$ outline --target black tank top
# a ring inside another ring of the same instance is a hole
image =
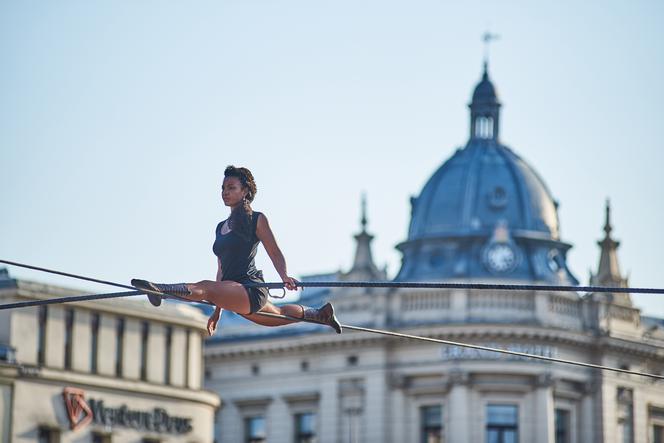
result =
[[[219,223],[216,228],[216,237],[213,247],[213,252],[221,260],[222,274],[222,280],[230,280],[240,282],[248,279],[253,280],[257,279],[262,280],[262,272],[256,269],[255,262],[255,257],[259,240],[256,234],[257,221],[261,213],[254,211],[251,218],[251,238],[247,240],[243,238],[233,231],[222,235],[221,229],[226,220]]]

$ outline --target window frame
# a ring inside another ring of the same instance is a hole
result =
[[[98,374],[99,370],[99,336],[101,324],[101,314],[98,312],[92,312],[90,315],[90,329],[91,333],[90,346],[90,372],[93,374]]]
[[[124,347],[126,327],[126,319],[123,317],[116,317],[115,332],[116,347],[115,358],[115,376],[120,378],[123,377],[124,371]]]
[[[43,305],[38,307],[38,326],[37,349],[37,365],[41,367],[42,366],[46,366],[46,359],[47,337],[48,316],[49,306]]]
[[[498,443],[505,443],[504,437],[505,432],[514,431],[515,439],[514,443],[519,443],[520,439],[520,428],[519,423],[521,420],[521,408],[519,403],[515,402],[495,400],[485,402],[484,413],[484,419],[485,441],[489,442],[489,431],[499,431],[498,438]],[[492,424],[489,420],[489,408],[493,406],[504,407],[511,407],[515,408],[516,412],[515,416],[516,420],[515,424],[508,424],[496,423]]]
[[[442,403],[428,403],[419,405],[418,409],[419,419],[419,426],[418,430],[419,436],[419,441],[422,443],[429,443],[428,436],[428,431],[437,429],[439,434],[439,441],[444,443],[444,433],[445,429],[444,416],[444,408]],[[439,408],[439,426],[428,426],[425,422],[425,416],[426,418],[425,409]]]
[[[265,443],[268,441],[267,434],[267,419],[265,414],[257,414],[253,415],[248,415],[243,418],[243,441],[246,443]],[[262,420],[263,424],[264,435],[255,437],[251,435],[251,423],[255,420]]]
[[[554,443],[571,443],[573,436],[572,430],[573,422],[573,415],[572,411],[568,408],[564,407],[560,407],[556,405],[554,408]],[[565,413],[567,416],[567,423],[566,436],[563,440],[559,440],[558,427],[558,411]]]
[[[318,437],[318,412],[314,410],[305,411],[297,412],[293,415],[293,420],[294,432],[293,439],[294,443],[313,443],[317,441]],[[300,418],[310,415],[313,416],[313,424],[312,431],[308,433],[304,432],[300,429]]]
[[[63,366],[65,370],[72,370],[73,356],[74,328],[76,314],[74,308],[66,308],[64,318],[65,327],[63,339],[64,343],[64,357]]]

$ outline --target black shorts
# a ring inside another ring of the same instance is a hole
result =
[[[264,287],[250,287],[244,286],[248,294],[250,305],[250,313],[252,314],[259,311],[267,304],[269,293],[268,289]],[[237,282],[241,284],[250,283],[264,283],[263,279],[256,276],[252,277],[248,277]]]

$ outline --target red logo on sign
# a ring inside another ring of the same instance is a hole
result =
[[[71,429],[75,431],[84,427],[91,422],[93,418],[93,414],[84,397],[85,393],[82,389],[67,387],[63,391],[63,396]]]

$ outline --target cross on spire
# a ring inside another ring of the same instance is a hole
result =
[[[366,193],[362,193],[361,206],[361,210],[362,216],[361,218],[362,232],[366,232],[367,221],[366,210]]]
[[[493,41],[497,40],[501,37],[497,34],[493,34],[488,31],[483,34],[482,39],[484,43],[484,63],[485,71],[488,64],[489,56],[489,44]]]
[[[605,222],[604,231],[606,234],[606,238],[609,238],[613,228],[612,228],[610,220],[610,212],[611,210],[610,205],[610,201],[607,197],[606,201],[605,214]]]

